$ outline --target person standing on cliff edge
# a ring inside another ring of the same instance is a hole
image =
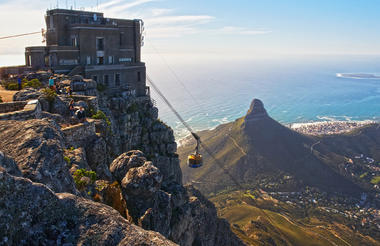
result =
[[[22,88],[22,82],[21,77],[17,77],[18,86],[18,90],[21,90]]]
[[[85,122],[86,117],[84,109],[84,107],[80,107],[80,108],[76,113],[78,119],[81,123]]]

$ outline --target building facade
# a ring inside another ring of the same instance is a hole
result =
[[[147,91],[146,84],[146,71],[145,64],[141,62],[141,54],[143,23],[141,20],[133,20],[106,18],[103,13],[73,10],[59,9],[47,10],[45,18],[46,22],[46,46],[42,46],[26,47],[25,52],[26,66],[34,70],[43,69],[52,69],[56,73],[66,73],[71,75],[80,74],[87,78],[92,78],[99,84],[103,84],[107,89],[117,91],[121,89],[129,89],[138,96],[146,95]]]

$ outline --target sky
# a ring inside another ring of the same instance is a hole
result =
[[[59,8],[72,8],[105,12],[105,16],[130,19],[143,19],[145,23],[145,46],[142,53],[149,59],[149,54],[162,53],[180,57],[184,54],[188,55],[229,59],[240,57],[261,57],[323,55],[380,55],[380,19],[377,14],[380,7],[380,0],[256,0],[108,0],[60,0],[56,1],[50,0],[0,0],[0,37],[16,34],[38,31],[45,27],[44,14],[47,9],[56,8],[58,3]],[[0,40],[0,65],[7,65],[24,64],[23,52],[25,46],[42,45],[40,35]]]

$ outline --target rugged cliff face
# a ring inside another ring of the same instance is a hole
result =
[[[224,220],[217,218],[216,208],[191,186],[186,187],[182,186],[182,176],[178,156],[176,152],[177,148],[172,129],[158,119],[158,111],[149,97],[141,98],[128,97],[122,94],[116,97],[102,93],[99,98],[99,108],[103,110],[109,118],[111,122],[113,136],[106,139],[108,149],[112,155],[123,153],[115,159],[110,166],[110,170],[115,180],[120,184],[123,198],[126,202],[128,220],[146,229],[157,231],[166,237],[182,245],[242,245],[241,241],[230,231],[229,224]],[[122,152],[136,148],[141,151]]]
[[[40,119],[34,119],[27,121],[0,121],[0,169],[0,196],[8,198],[1,201],[0,226],[0,239],[4,243],[28,244],[33,241],[43,244],[81,243],[85,244],[122,245],[172,245],[174,241],[180,245],[244,245],[231,231],[229,225],[226,221],[217,217],[215,207],[194,188],[182,185],[182,178],[173,131],[158,119],[158,111],[149,97],[137,98],[124,92],[109,94],[101,91],[96,97],[84,97],[85,92],[73,96],[76,105],[84,106],[88,112],[95,112],[99,109],[106,114],[98,113],[98,119],[89,119],[86,124],[69,125],[68,106],[69,99],[64,96],[57,97],[53,103],[48,103],[43,95],[39,94],[32,98],[39,97],[43,110],[51,112],[43,112]],[[8,215],[18,224],[9,224]],[[12,208],[12,201],[18,206]],[[150,232],[144,230],[152,230],[159,233]]]

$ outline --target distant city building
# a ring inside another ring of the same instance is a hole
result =
[[[141,62],[141,54],[143,23],[141,20],[133,20],[106,18],[103,13],[73,10],[59,9],[47,10],[45,18],[46,22],[46,46],[41,46],[25,47],[26,68],[31,71],[52,69],[56,73],[63,73],[73,75],[80,74],[87,78],[92,78],[99,84],[105,85],[107,89],[112,90],[129,89],[134,92],[138,96],[146,95],[146,71],[145,64]],[[13,71],[10,68],[6,71]]]

